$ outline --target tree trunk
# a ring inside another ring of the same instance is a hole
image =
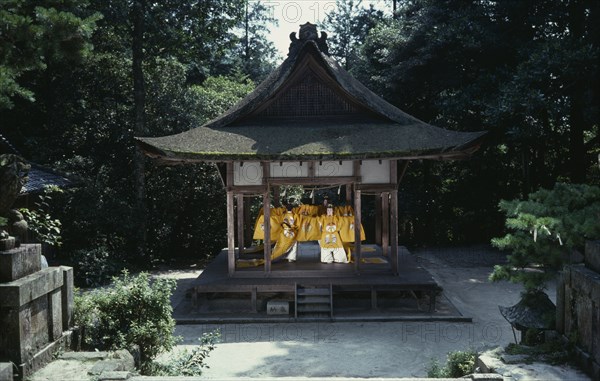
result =
[[[132,13],[133,34],[132,37],[132,66],[134,101],[134,136],[146,136],[145,119],[145,84],[143,70],[144,53],[143,52],[143,42],[145,25],[144,20],[146,8],[146,4],[145,0],[134,0],[133,4]],[[144,256],[146,247],[147,229],[147,220],[145,177],[144,162],[145,158],[142,152],[136,148],[134,159],[134,169],[136,197],[136,214],[138,218],[137,241],[137,254],[140,259]]]
[[[584,134],[583,97],[581,86],[577,85],[571,97],[570,114],[570,178],[573,183],[584,183],[586,178],[586,171],[587,167],[586,158],[586,154],[584,142]]]
[[[584,85],[583,81],[584,76],[578,76],[575,80],[570,99],[570,109],[569,113],[570,125],[570,130],[569,134],[570,140],[570,178],[573,183],[584,183],[586,176],[586,154],[584,140],[585,121],[584,114]],[[573,41],[578,41],[584,37],[585,14],[586,10],[585,5],[583,1],[572,1],[568,9],[569,13],[569,28],[572,34]]]

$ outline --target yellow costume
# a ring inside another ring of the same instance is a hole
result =
[[[319,240],[321,236],[318,217],[304,215],[299,216],[298,227],[299,225],[298,241],[304,242],[305,241],[312,241]]]
[[[281,228],[282,216],[278,215],[271,215],[270,218],[270,236],[271,242],[275,242],[278,238],[280,234]],[[253,238],[255,240],[265,240],[264,231],[264,215],[260,215],[256,223]]]
[[[351,248],[355,242],[354,221],[354,211],[351,205],[333,207],[330,211],[333,215],[324,215],[319,212],[328,210],[321,205],[304,204],[294,208],[291,213],[284,208],[270,208],[271,242],[277,243],[272,254],[273,261],[287,253],[287,258],[294,260],[297,246],[297,242],[314,241],[319,241],[321,248],[321,261],[326,262],[332,261],[346,263],[351,261]],[[264,240],[264,215],[261,208],[256,222],[253,239],[258,240]],[[361,224],[360,231],[360,240],[365,240],[364,230]]]
[[[280,231],[278,239],[271,256],[271,260],[275,260],[287,253],[288,254],[286,258],[291,261],[296,261],[298,227],[297,223],[298,219],[292,212],[286,212],[282,217],[282,222],[279,231]]]
[[[321,249],[321,261],[327,263],[337,262],[340,263],[348,263],[348,261],[339,232],[339,218],[335,216],[323,216],[319,218],[319,223],[321,234],[319,242]]]
[[[344,243],[349,242],[354,243],[355,241],[354,220],[354,216],[344,216],[338,217],[339,225],[339,231],[341,238]],[[363,228],[361,224],[360,231],[360,237],[361,241],[365,240],[365,233]]]

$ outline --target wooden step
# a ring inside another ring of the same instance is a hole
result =
[[[309,295],[305,296],[299,295],[297,302],[303,304],[309,304],[313,303],[320,304],[325,304],[329,305],[330,304],[330,300],[329,295],[325,296],[321,296]]]
[[[306,313],[313,313],[317,312],[330,313],[330,307],[329,305],[317,304],[310,304],[302,305],[302,304],[297,306],[298,310],[297,312]]]
[[[297,290],[297,294],[300,295],[318,295],[329,296],[330,294],[329,289],[327,288],[298,288]]]
[[[331,285],[326,286],[320,285],[296,285],[295,306],[295,315],[296,319],[300,315],[305,318],[314,317],[325,317],[322,315],[328,315],[329,319],[333,317],[332,302]]]

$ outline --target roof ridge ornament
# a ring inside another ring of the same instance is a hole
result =
[[[321,52],[327,55],[329,55],[328,47],[326,41],[327,37],[327,33],[321,31],[321,35],[319,38],[317,32],[316,25],[309,22],[300,25],[299,38],[296,37],[296,32],[290,33],[290,39],[291,41],[289,49],[288,56],[289,57],[296,54],[304,44],[305,42],[310,41],[314,41]]]

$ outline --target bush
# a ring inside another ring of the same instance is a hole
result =
[[[442,367],[436,360],[433,360],[428,371],[427,376],[433,378],[458,378],[475,372],[475,364],[477,356],[477,352],[470,350],[468,351],[456,351],[448,353],[446,365]]]
[[[104,350],[129,349],[135,345],[139,345],[141,356],[142,372],[160,352],[171,350],[177,340],[173,335],[175,321],[172,317],[172,308],[170,302],[170,297],[176,285],[175,280],[169,279],[158,279],[150,281],[147,273],[141,273],[136,276],[131,276],[124,270],[121,278],[113,278],[114,283],[105,289],[93,291],[77,297],[74,310],[75,323],[82,330],[84,343],[93,348]]]
[[[155,376],[185,376],[189,377],[201,375],[203,368],[208,368],[205,361],[209,354],[215,347],[216,343],[220,337],[220,333],[217,331],[203,334],[200,340],[201,344],[191,350],[185,350],[169,359],[169,361],[165,363],[153,362],[149,368],[147,374]]]
[[[81,286],[90,287],[96,287],[105,285],[116,275],[122,270],[121,262],[116,258],[110,254],[109,250],[104,246],[100,246],[90,250],[83,249],[73,252],[70,259],[75,269],[75,283]]]

